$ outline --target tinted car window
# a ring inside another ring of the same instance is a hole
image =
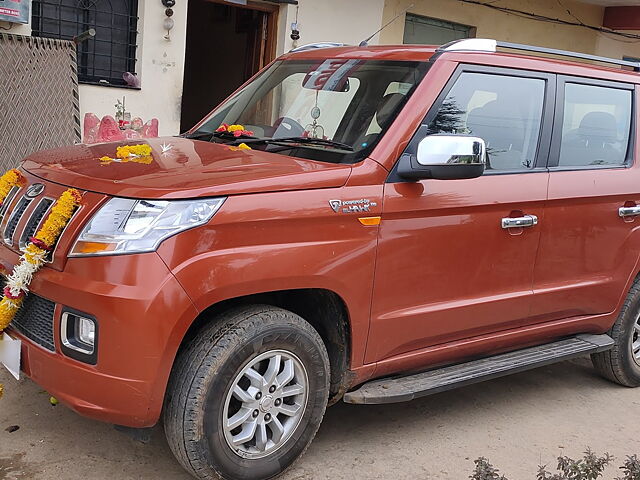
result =
[[[429,134],[440,133],[466,134],[478,136],[486,142],[489,159],[487,169],[506,170],[533,168],[540,134],[545,90],[545,80],[501,75],[464,72],[458,79],[447,95],[435,118],[429,126]]]
[[[567,83],[565,89],[564,113],[559,162],[559,166],[621,165],[625,163],[630,132],[632,96],[631,91],[599,86]]]

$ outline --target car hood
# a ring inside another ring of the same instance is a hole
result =
[[[223,195],[337,187],[344,185],[351,171],[350,165],[341,165],[308,160],[255,150],[244,150],[221,144],[175,137],[149,139],[75,146],[42,151],[33,154],[25,159],[22,166],[26,171],[43,179],[68,186],[110,195],[137,198],[188,198]],[[146,143],[152,147],[151,159],[147,158],[144,163],[108,161],[100,161],[102,157],[116,158],[116,147]]]

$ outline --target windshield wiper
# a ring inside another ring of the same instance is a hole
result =
[[[224,132],[207,132],[198,131],[191,133],[185,133],[179,136],[184,138],[195,139],[210,141],[214,138],[218,138],[231,141],[231,143],[240,142],[248,140],[258,139],[254,136],[242,135],[238,137],[234,136],[232,133]]]
[[[298,136],[296,137],[268,138],[250,138],[246,140],[239,139],[233,144],[241,143],[254,144],[252,143],[278,144],[299,144],[298,147],[305,147],[311,145],[323,145],[349,151],[354,151],[354,148],[350,145],[326,139],[309,137]]]
[[[209,138],[209,139],[213,136],[213,132],[209,132],[195,131],[197,132],[189,133],[187,132],[179,135],[179,137],[190,139],[204,139]]]
[[[228,139],[233,141],[233,142],[237,141],[241,141],[243,139],[255,139],[259,138],[252,135],[245,135],[245,134],[238,136],[233,135],[233,133],[232,133],[224,131],[222,132],[213,132],[213,136],[217,138]]]

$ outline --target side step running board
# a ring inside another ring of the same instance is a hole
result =
[[[607,335],[589,335],[585,334],[555,342],[497,355],[465,363],[445,367],[409,376],[385,378],[366,383],[359,388],[344,395],[344,402],[355,404],[380,404],[402,402],[494,378],[531,369],[588,354],[609,350],[613,345],[613,339]]]

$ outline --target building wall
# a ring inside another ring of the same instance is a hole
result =
[[[595,51],[601,56],[620,58],[623,56],[628,56],[636,58],[640,58],[640,40],[632,40],[630,39],[621,41],[606,34],[599,34],[598,37]],[[640,30],[636,31],[628,31],[625,33],[634,33],[640,35]]]
[[[81,116],[91,111],[100,117],[107,114],[114,115],[116,100],[124,96],[127,110],[134,116],[141,116],[145,121],[153,117],[159,118],[159,135],[172,135],[178,133],[179,127],[184,65],[184,52],[186,41],[186,23],[187,1],[178,1],[173,9],[175,25],[171,31],[169,42],[163,37],[168,33],[163,28],[164,8],[159,0],[150,1],[139,1],[140,8],[138,29],[137,72],[141,82],[141,90],[81,84],[79,88]]]
[[[278,34],[278,55],[295,48],[290,36],[291,23],[296,21],[296,10],[301,38],[297,43],[298,46],[319,42],[336,42],[357,45],[380,28],[385,4],[385,0],[299,0],[299,6],[289,5],[281,7],[280,16],[280,28]],[[369,44],[379,44],[379,35],[376,35]]]
[[[186,40],[186,24],[187,0],[176,2],[174,13],[175,27],[171,30],[170,41],[163,39],[167,32],[163,30],[164,8],[159,0],[139,0],[138,44],[136,69],[141,81],[142,90],[113,87],[79,84],[79,91],[81,118],[89,111],[101,117],[105,115],[115,115],[116,100],[125,97],[127,111],[146,120],[155,117],[159,119],[159,134],[164,135],[172,135],[178,133],[180,121],[180,110],[184,65],[184,52]],[[20,35],[31,35],[31,29],[30,25],[13,25],[9,33]]]
[[[620,58],[624,55],[640,57],[640,41],[622,41],[611,35],[600,33],[581,27],[549,23],[502,12],[483,6],[465,3],[458,0],[385,0],[383,23],[414,4],[408,12],[416,14],[464,24],[477,27],[477,38],[487,38],[583,52]],[[570,21],[577,21],[567,12],[567,8],[585,24],[602,25],[604,7],[571,0],[564,0],[560,3],[556,0],[499,0],[491,3],[498,6],[506,6],[515,9]],[[402,17],[382,32],[381,43],[389,44],[402,43],[404,27],[404,17]]]
[[[146,120],[153,117],[159,118],[159,135],[173,135],[179,133],[181,100],[183,83],[187,19],[187,0],[178,1],[173,9],[175,25],[170,34],[171,41],[164,40],[166,32],[163,28],[164,8],[159,0],[140,0],[138,31],[137,72],[141,81],[141,90],[81,84],[79,88],[81,116],[88,112],[96,113],[99,117],[107,114],[114,115],[116,100],[125,97],[127,111]],[[290,37],[291,25],[297,18],[301,35],[298,45],[323,41],[328,41],[357,44],[380,27],[383,12],[384,0],[306,0],[300,0],[299,6],[282,5],[279,10],[277,40],[277,55],[293,49],[293,42]],[[12,27],[11,34],[31,35],[30,24]],[[377,43],[377,38],[370,43]]]
[[[620,58],[624,55],[640,57],[640,42],[626,42],[584,28],[551,24],[502,13],[486,7],[467,4],[454,0],[299,0],[299,5],[282,5],[279,12],[276,48],[278,56],[296,46],[290,37],[291,23],[297,21],[301,37],[297,45],[325,41],[338,42],[357,45],[397,14],[413,3],[412,13],[470,25],[477,28],[477,36],[550,47],[568,49]],[[99,116],[114,115],[116,99],[125,97],[127,110],[144,119],[159,118],[160,135],[173,135],[179,132],[180,112],[184,70],[184,53],[186,42],[187,0],[176,1],[173,18],[175,22],[170,41],[165,40],[166,32],[163,28],[164,8],[159,0],[140,0],[137,72],[141,80],[142,90],[90,85],[79,85],[81,115],[91,111]],[[493,3],[558,18],[573,20],[557,0],[499,0]],[[561,0],[563,4],[585,23],[601,25],[604,8],[571,0]],[[402,44],[404,28],[404,17],[402,16],[371,40],[371,44]],[[29,35],[31,31],[29,24],[12,27],[11,33]]]

